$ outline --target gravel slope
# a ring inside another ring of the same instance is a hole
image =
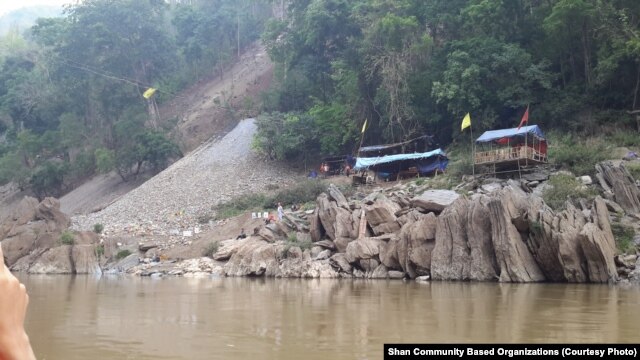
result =
[[[137,188],[131,191],[112,204],[101,211],[86,215],[79,215],[72,218],[74,228],[78,230],[89,230],[97,223],[102,223],[109,234],[130,233],[141,233],[159,235],[168,235],[197,226],[199,216],[212,213],[211,207],[241,194],[262,191],[267,184],[283,185],[294,182],[299,175],[281,165],[262,160],[251,151],[251,141],[256,130],[256,126],[253,119],[247,119],[240,122],[234,129],[220,140],[212,139]]]

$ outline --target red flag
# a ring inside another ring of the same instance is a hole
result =
[[[528,123],[529,113],[529,105],[528,105],[526,110],[519,125],[517,129],[519,130],[523,125]]]

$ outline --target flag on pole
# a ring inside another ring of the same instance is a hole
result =
[[[157,89],[153,88],[149,88],[143,93],[143,97],[147,99],[149,99],[153,96]]]
[[[367,119],[365,119],[365,121],[362,127],[361,133],[364,133],[366,128],[367,123]]]
[[[471,126],[471,122],[470,113],[467,113],[463,119],[461,126],[461,131],[462,131],[466,128]]]
[[[528,123],[529,113],[529,105],[528,105],[526,110],[519,125],[517,129],[519,130],[523,125]]]

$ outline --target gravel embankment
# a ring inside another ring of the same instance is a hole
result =
[[[72,218],[73,228],[77,230],[91,230],[94,224],[101,223],[109,234],[128,233],[142,233],[157,235],[175,235],[179,232],[198,226],[198,217],[212,213],[212,206],[227,201],[241,194],[263,191],[268,184],[282,185],[294,182],[298,175],[278,164],[262,160],[251,151],[251,143],[256,127],[253,118],[241,121],[233,130],[221,139],[213,139],[175,163],[139,187],[131,191],[103,210],[92,214],[76,216]]]

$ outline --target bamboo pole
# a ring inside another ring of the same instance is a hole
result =
[[[471,123],[469,126],[470,130],[471,143],[472,153],[472,174],[475,178],[475,145],[473,137],[472,127]]]

